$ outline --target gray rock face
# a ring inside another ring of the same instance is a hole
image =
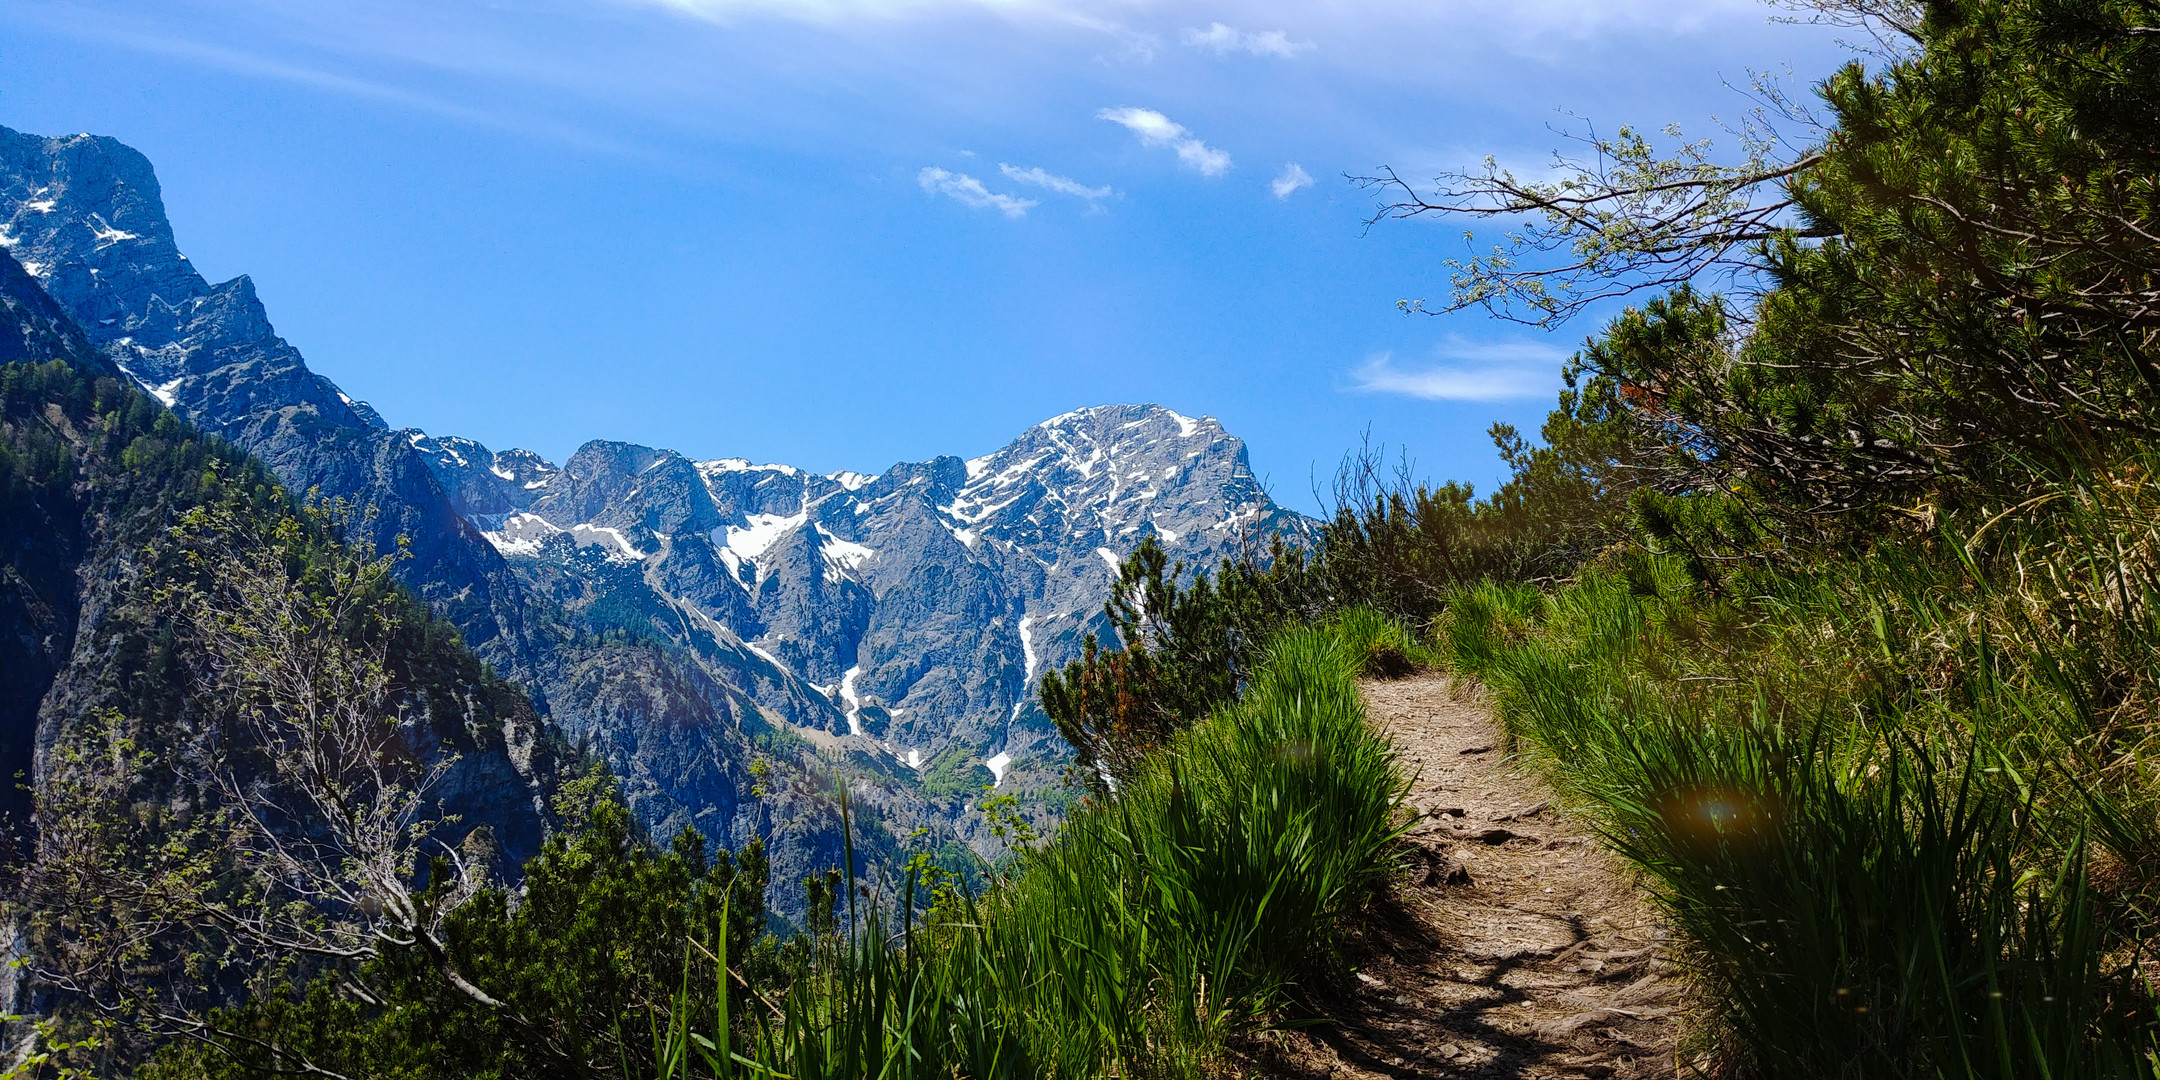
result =
[[[529,506],[538,488],[556,471],[554,466],[530,451],[514,450],[499,455],[473,440],[454,437],[431,438],[413,428],[398,432],[424,460],[444,490],[452,506],[470,520],[498,518]]]
[[[0,491],[0,625],[0,773],[25,778],[34,772],[34,748],[51,738],[39,719],[55,680],[69,664],[83,614],[85,583],[81,568],[99,546],[94,524],[80,506],[21,496],[12,490]],[[0,364],[64,362],[88,371],[111,374],[110,368],[60,308],[15,261],[0,251]],[[0,850],[16,855],[31,849],[26,827],[31,809],[29,793],[18,783],[0,792]]]
[[[1091,408],[1048,420],[988,456],[898,464],[875,476],[707,459],[625,443],[590,442],[559,468],[525,450],[494,451],[471,440],[396,429],[316,373],[274,331],[247,278],[208,284],[177,249],[148,161],[114,140],[84,136],[51,140],[0,129],[0,238],[109,360],[183,417],[252,451],[288,484],[376,509],[370,535],[380,547],[407,536],[414,556],[400,572],[495,668],[524,685],[545,717],[610,762],[637,814],[660,835],[688,825],[731,847],[762,836],[773,846],[776,909],[792,910],[799,877],[838,850],[838,815],[821,778],[842,772],[886,841],[920,825],[984,851],[995,849],[970,801],[984,777],[1011,792],[1042,792],[1058,779],[1070,754],[1032,699],[1041,673],[1074,657],[1099,619],[1120,559],[1149,534],[1197,568],[1277,531],[1311,524],[1272,503],[1248,469],[1243,444],[1213,421],[1142,404]]]

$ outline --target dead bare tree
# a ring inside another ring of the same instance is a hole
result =
[[[230,816],[235,861],[260,894],[244,908],[214,912],[236,933],[271,950],[349,960],[370,956],[383,945],[420,948],[438,963],[448,982],[483,1005],[501,1005],[451,968],[438,938],[442,913],[467,900],[477,886],[454,846],[429,840],[443,821],[428,814],[428,796],[456,761],[432,750],[392,684],[387,655],[394,591],[387,586],[392,558],[329,557],[302,583],[287,573],[284,553],[299,541],[296,518],[279,522],[280,535],[188,550],[205,565],[200,584],[174,591],[174,602],[203,648],[205,685],[230,704],[230,724],[206,748],[207,777]],[[423,902],[415,888],[423,848],[452,863],[456,873],[448,889]],[[293,901],[336,917],[298,920],[277,914]],[[199,511],[182,529],[216,525]]]

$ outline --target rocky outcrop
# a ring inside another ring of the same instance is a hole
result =
[[[36,465],[0,458],[0,775],[29,778],[34,772],[35,747],[42,741],[39,720],[48,693],[69,662],[82,618],[84,583],[78,571],[98,544],[78,502],[66,493],[35,490],[24,474]],[[0,251],[0,365],[65,363],[95,374],[111,371],[72,320],[17,262]],[[0,812],[4,817],[0,854],[25,854],[29,849],[30,792],[18,781],[0,790]],[[12,388],[0,388],[0,414],[5,412]]]
[[[123,371],[196,428],[225,437],[261,460],[295,491],[348,500],[377,511],[360,536],[384,551],[409,538],[407,581],[496,665],[519,674],[531,650],[523,606],[502,562],[452,508],[434,473],[406,440],[387,429],[373,411],[307,368],[299,352],[275,333],[248,277],[211,285],[197,272],[175,242],[151,165],[141,154],[108,137],[41,138],[0,128],[0,242],[81,325],[89,340]]]

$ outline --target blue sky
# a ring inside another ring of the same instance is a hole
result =
[[[613,438],[719,456],[874,472],[898,460],[987,453],[1035,422],[1080,405],[1146,400],[1223,420],[1282,501],[1312,510],[1311,488],[1365,432],[1413,457],[1420,474],[1490,484],[1499,471],[1484,430],[1497,419],[1533,430],[1551,404],[1561,361],[1601,318],[1545,333],[1470,315],[1399,315],[1395,301],[1444,294],[1443,259],[1463,251],[1462,222],[1390,223],[1365,231],[1373,199],[1343,178],[1388,164],[1417,177],[1495,156],[1534,167],[1571,117],[1707,132],[1748,104],[1725,84],[1788,65],[1803,85],[1847,58],[1823,30],[1770,23],[1776,11],[1744,0],[1191,3],[1175,0],[291,0],[12,0],[0,10],[0,124],[41,134],[93,132],[126,140],[155,161],[182,247],[212,279],[251,274],[278,328],[319,370],[399,424],[564,458],[587,438]]]

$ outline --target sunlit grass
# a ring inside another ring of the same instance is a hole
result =
[[[1717,1011],[1711,1060],[1753,1076],[2153,1076],[2154,997],[2139,968],[2160,889],[2150,706],[2160,648],[2147,527],[2107,500],[2068,492],[2042,521],[2001,519],[1977,544],[1955,533],[1882,547],[1861,562],[1737,575],[1720,596],[1693,586],[1678,559],[1630,555],[1550,594],[1491,584],[1458,592],[1435,632],[1453,667],[1483,683],[1512,736],[1597,818],[1611,847],[1644,871]]]
[[[1293,981],[1322,963],[1343,922],[1388,881],[1406,787],[1392,746],[1368,726],[1355,680],[1381,645],[1414,646],[1401,630],[1355,622],[1353,631],[1297,629],[1278,638],[1238,702],[1188,729],[1109,799],[1083,804],[1052,840],[1029,853],[983,897],[948,894],[919,921],[917,881],[904,882],[893,910],[864,914],[851,938],[826,942],[812,973],[763,1013],[747,1017],[678,1017],[655,1035],[655,1058],[669,1075],[811,1078],[1194,1077],[1205,1075],[1230,1038],[1270,1022]]]

